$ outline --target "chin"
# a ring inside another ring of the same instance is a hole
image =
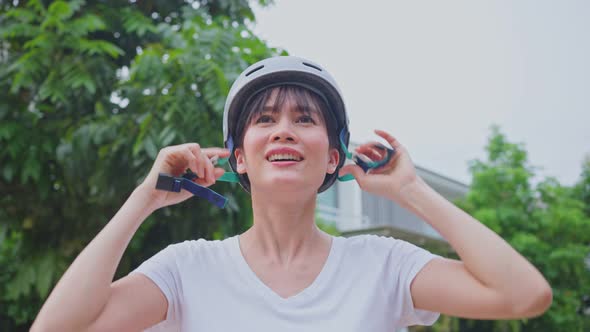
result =
[[[282,193],[297,194],[303,194],[307,193],[312,194],[316,193],[322,183],[321,182],[313,183],[304,179],[300,177],[292,176],[294,177],[289,176],[289,177],[284,176],[278,177],[279,176],[267,180],[257,186],[258,191],[267,192],[274,195]]]

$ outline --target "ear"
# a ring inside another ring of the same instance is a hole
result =
[[[236,170],[238,174],[243,174],[247,173],[247,171],[244,153],[242,149],[243,148],[236,148],[234,151],[234,155],[236,159]]]
[[[328,174],[332,174],[336,171],[337,165],[338,167],[340,157],[339,150],[335,148],[330,148],[329,153],[329,159],[327,171]]]

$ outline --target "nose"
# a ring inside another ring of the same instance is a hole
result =
[[[290,120],[286,117],[282,117],[275,127],[275,130],[272,135],[271,138],[273,142],[287,141],[288,142],[297,142],[297,137],[292,127]]]

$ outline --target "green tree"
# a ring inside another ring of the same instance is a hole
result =
[[[316,216],[316,224],[318,228],[327,233],[334,236],[340,236],[342,235],[337,226],[334,222],[331,222],[324,219],[318,216]]]
[[[255,20],[248,2],[244,0],[194,1],[65,1],[0,1],[0,154],[0,331],[26,330],[52,287],[73,259],[115,213],[149,169],[159,149],[165,146],[195,141],[205,146],[222,146],[221,122],[224,100],[231,83],[246,66],[262,58],[282,52],[269,47],[252,33],[248,23]],[[117,272],[118,278],[168,244],[192,238],[221,238],[243,231],[250,223],[249,197],[236,184],[219,184],[214,188],[230,199],[229,207],[222,211],[201,200],[192,199],[180,205],[158,211],[145,222],[132,241]],[[258,0],[259,5],[267,5],[271,0]]]
[[[527,153],[523,145],[510,143],[497,127],[493,127],[489,141],[486,147],[487,161],[476,160],[471,163],[472,180],[469,192],[464,199],[457,202],[459,206],[496,232],[537,267],[548,280],[553,290],[553,305],[543,316],[527,320],[499,321],[444,319],[433,329],[437,331],[459,330],[469,331],[587,331],[590,326],[590,317],[581,314],[582,299],[590,290],[590,272],[584,260],[590,254],[590,217],[587,212],[589,207],[588,194],[588,186],[590,178],[590,168],[586,162],[580,183],[573,187],[562,186],[555,178],[547,178],[535,185],[531,184],[536,170],[529,165]]]
[[[580,179],[574,187],[574,193],[578,199],[584,203],[584,211],[587,216],[590,217],[590,153],[585,158],[583,162],[581,176],[580,174]]]

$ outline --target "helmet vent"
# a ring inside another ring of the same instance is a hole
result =
[[[246,73],[245,77],[246,75],[246,77],[259,70],[263,68],[264,66],[265,65],[260,65],[262,66],[259,66],[253,69],[247,73]]]
[[[303,64],[303,65],[319,70],[317,71],[322,71],[322,69],[321,68],[317,66],[306,62],[302,62]]]

